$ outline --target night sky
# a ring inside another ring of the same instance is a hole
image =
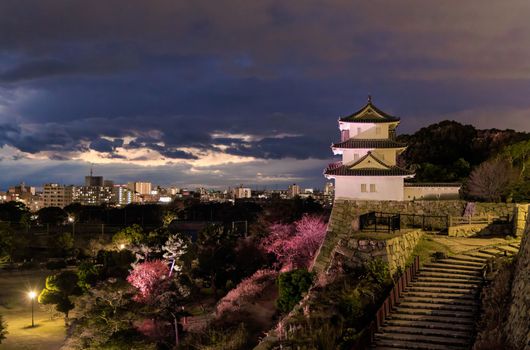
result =
[[[94,162],[94,173],[119,182],[146,180],[165,185],[223,187],[244,184],[262,188],[284,187],[295,182],[307,186],[323,187],[322,170],[331,159],[330,143],[338,140],[337,118],[362,108],[369,93],[378,107],[402,118],[399,133],[409,133],[437,121],[452,119],[481,128],[495,127],[530,131],[530,1],[511,1],[337,1],[267,1],[89,0],[4,0],[0,2],[0,190],[22,181],[37,186],[50,182],[80,184]]]

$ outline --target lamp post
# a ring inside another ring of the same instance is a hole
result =
[[[32,319],[31,326],[34,327],[34,302],[36,297],[36,293],[35,291],[31,291],[29,292],[28,293],[28,297],[29,297],[31,301],[31,305]]]

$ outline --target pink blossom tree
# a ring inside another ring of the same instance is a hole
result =
[[[169,272],[169,268],[166,262],[161,260],[152,260],[139,263],[132,270],[126,280],[133,286],[138,289],[138,295],[134,298],[138,301],[145,301],[149,299],[163,286]]]
[[[238,312],[244,304],[253,302],[260,296],[269,285],[274,282],[278,274],[275,270],[265,269],[256,271],[253,275],[243,280],[223,298],[219,302],[216,309],[217,317],[220,317],[229,312]]]
[[[312,262],[325,237],[327,225],[322,216],[316,216],[304,215],[301,219],[292,224],[274,224],[269,227],[271,234],[262,240],[261,245],[266,252],[274,254],[282,270],[290,270],[294,268],[308,268]]]

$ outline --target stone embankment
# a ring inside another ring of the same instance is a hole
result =
[[[394,237],[389,239],[377,239],[357,238],[353,236],[341,239],[333,251],[332,256],[339,254],[345,257],[353,265],[360,266],[375,259],[379,259],[388,264],[390,273],[394,274],[399,268],[403,269],[417,244],[423,235],[423,231],[419,230],[411,230],[402,234],[398,234]]]
[[[515,349],[526,349],[530,348],[530,216],[528,216],[526,223],[526,228],[521,243],[519,254],[517,256],[513,282],[512,283],[511,300],[512,302],[510,307],[506,333],[511,346]]]

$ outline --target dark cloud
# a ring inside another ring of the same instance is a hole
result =
[[[485,127],[525,127],[530,107],[530,48],[527,44],[530,34],[530,2],[518,0],[508,4],[450,0],[440,4],[418,0],[394,2],[329,0],[324,7],[321,2],[310,0],[301,2],[221,0],[212,5],[211,1],[111,0],[96,3],[87,0],[23,1],[0,1],[0,146],[8,145],[31,154],[43,152],[67,165],[74,155],[91,149],[102,152],[107,159],[125,160],[124,156],[115,152],[118,146],[131,152],[146,148],[160,153],[170,162],[193,161],[201,157],[184,150],[192,148],[204,153],[224,150],[226,154],[282,161],[324,159],[331,155],[329,144],[337,139],[337,117],[357,110],[371,92],[378,107],[403,117],[399,132],[409,132],[433,122],[450,118]],[[212,181],[219,182],[217,175],[210,174]],[[322,179],[320,169],[313,177]],[[149,158],[138,154],[137,161]]]

